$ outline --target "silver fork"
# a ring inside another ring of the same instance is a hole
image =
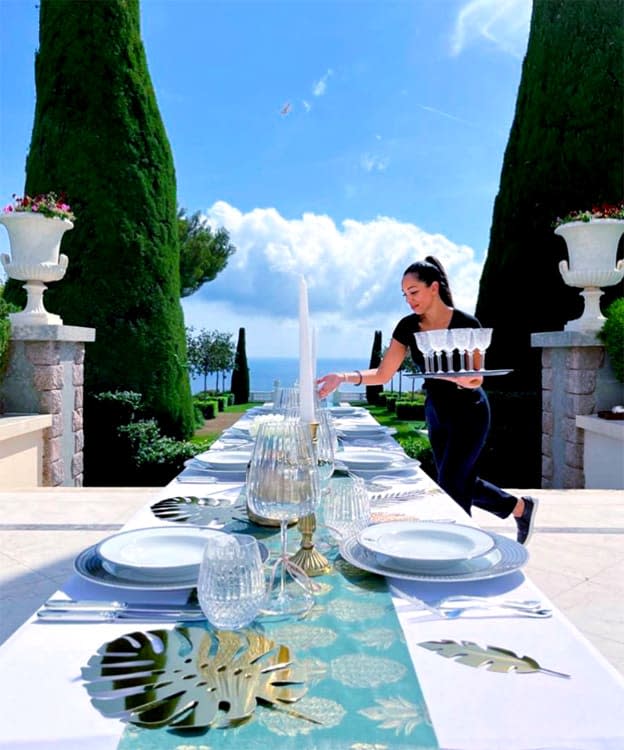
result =
[[[471,610],[481,610],[485,613],[490,612],[490,614],[484,614],[483,617],[504,617],[509,616],[543,618],[552,617],[552,610],[542,607],[540,603],[532,600],[525,602],[517,602],[509,600],[503,600],[498,602],[490,601],[480,601],[470,604],[452,606],[444,603],[449,601],[452,597],[442,600],[435,605],[431,605],[392,586],[390,586],[391,593],[416,605],[421,609],[443,619],[457,619],[465,612]],[[510,610],[503,613],[495,611],[501,609]]]

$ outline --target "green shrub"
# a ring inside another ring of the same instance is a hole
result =
[[[424,435],[410,435],[406,437],[399,437],[398,441],[408,456],[419,461],[421,469],[429,476],[437,481],[437,473],[428,437]]]
[[[425,417],[424,410],[424,404],[414,400],[402,399],[395,402],[395,410],[397,419],[404,420],[413,420],[424,421]]]
[[[396,410],[396,403],[398,399],[398,395],[394,394],[390,394],[386,396],[386,409],[390,412],[394,413]]]
[[[204,419],[214,419],[219,411],[217,400],[202,396],[195,396],[193,399],[194,404],[201,412]]]
[[[134,471],[135,484],[148,486],[153,485],[158,486],[166,484],[183,470],[186,461],[204,450],[208,448],[208,440],[203,443],[196,441],[178,441],[167,436],[161,435],[157,422],[153,420],[143,420],[120,427],[118,431],[121,439],[125,439],[130,449]]]
[[[619,298],[611,303],[605,312],[606,320],[597,336],[604,342],[606,351],[612,366],[615,376],[619,382],[624,382],[624,298]]]
[[[11,327],[9,316],[10,313],[19,311],[19,306],[7,302],[0,296],[0,378],[2,378],[8,365]]]

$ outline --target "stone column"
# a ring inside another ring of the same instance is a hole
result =
[[[43,486],[83,486],[83,380],[85,343],[95,341],[95,329],[61,325],[12,325],[9,364],[3,381],[0,385],[0,394],[6,413],[52,414],[52,425],[45,432],[43,454]]]
[[[584,431],[576,426],[576,416],[595,414],[598,410],[609,409],[614,405],[624,402],[624,384],[619,383],[616,379],[602,343],[594,332],[557,331],[531,334],[532,347],[542,347],[542,487],[548,489],[585,488],[584,467]]]

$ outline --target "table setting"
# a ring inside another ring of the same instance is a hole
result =
[[[523,573],[530,552],[512,538],[479,527],[361,406],[320,404],[315,396],[306,284],[300,280],[300,376],[297,386],[281,389],[272,402],[249,411],[208,450],[197,455],[117,532],[82,550],[74,559],[74,574],[0,649],[6,692],[0,744],[1,750],[206,750],[276,746],[289,750],[617,750],[624,748],[624,681]]]

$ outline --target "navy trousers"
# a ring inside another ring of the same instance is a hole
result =
[[[425,402],[425,415],[430,441],[438,476],[437,483],[469,514],[473,505],[503,518],[509,517],[516,504],[516,498],[495,485],[480,478],[477,473],[477,463],[486,441],[490,426],[490,408],[487,396],[482,388],[474,389],[456,389],[443,398],[436,394],[435,398],[428,395]]]

